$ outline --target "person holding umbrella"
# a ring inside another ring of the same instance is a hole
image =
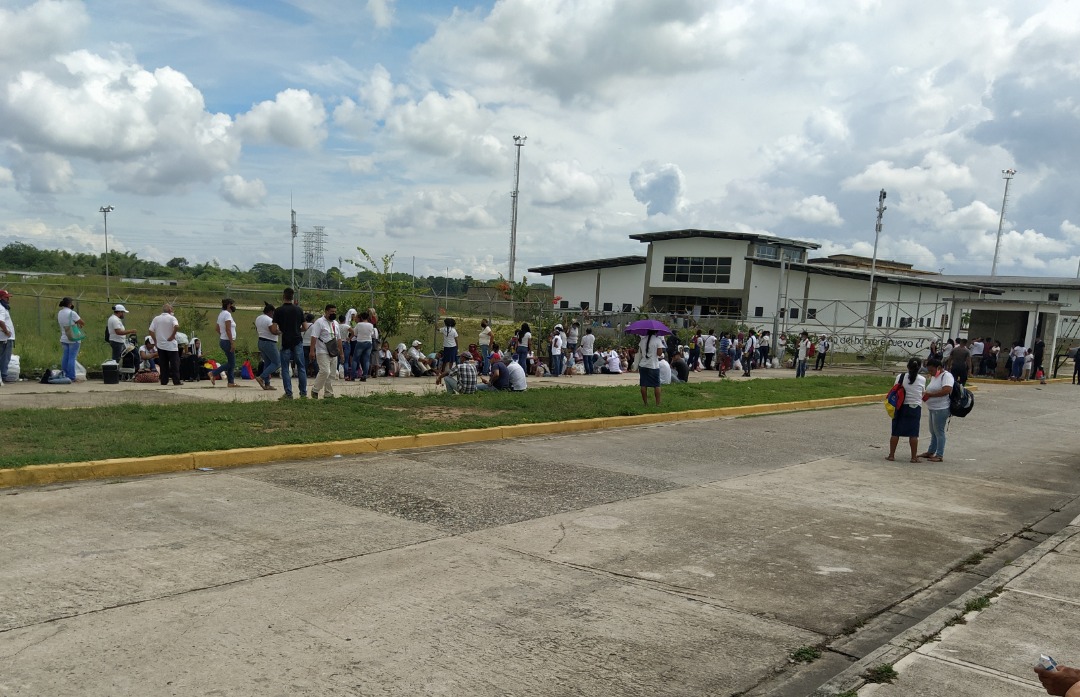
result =
[[[647,407],[648,401],[648,388],[653,388],[655,406],[659,406],[661,401],[661,391],[659,361],[659,352],[664,346],[664,341],[660,336],[671,334],[670,330],[662,323],[656,320],[640,320],[627,326],[625,332],[640,335],[638,352],[639,356],[638,368],[639,376],[639,385],[643,402]]]

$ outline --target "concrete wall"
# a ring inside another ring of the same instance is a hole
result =
[[[750,244],[745,241],[702,238],[667,240],[650,243],[649,258],[649,268],[647,272],[648,284],[653,294],[680,295],[715,295],[717,290],[730,291],[742,291],[746,280],[746,266],[745,257],[750,253]],[[725,284],[712,284],[665,282],[663,278],[664,268],[664,260],[666,256],[687,257],[732,257],[730,281]]]
[[[554,274],[552,280],[554,295],[559,296],[573,308],[579,307],[582,301],[588,302],[592,311],[602,311],[605,303],[611,303],[614,311],[620,311],[624,303],[638,309],[642,304],[646,264],[639,264]]]

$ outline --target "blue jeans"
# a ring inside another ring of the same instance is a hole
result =
[[[950,415],[949,408],[943,409],[929,410],[929,423],[931,435],[931,439],[929,447],[926,452],[938,457],[943,457],[946,440],[946,428]]]
[[[81,345],[80,341],[71,343],[62,343],[63,352],[62,355],[61,368],[65,376],[74,381],[76,376],[76,358],[79,352]]]
[[[307,355],[304,345],[300,343],[293,347],[280,350],[281,372],[285,394],[292,396],[291,364],[295,360],[298,370],[297,377],[301,396],[307,396],[307,372],[306,365]]]
[[[551,356],[552,372],[553,376],[557,377],[563,375],[564,363],[564,356],[561,354]]]
[[[356,367],[353,372],[354,377],[360,377],[365,380],[370,374],[371,358],[373,347],[373,342],[369,341],[357,342],[353,357],[353,362]]]
[[[261,337],[258,342],[258,346],[264,365],[264,369],[260,376],[264,384],[268,384],[273,373],[278,370],[280,359],[279,353],[276,342]]]
[[[353,346],[352,342],[346,340],[341,342],[342,344],[342,354],[337,360],[337,365],[344,366],[344,377],[349,378],[354,377],[354,371],[352,362]]]
[[[594,370],[595,355],[584,355],[583,358],[585,374],[593,374]]]
[[[489,345],[485,345],[481,344],[480,349],[482,354],[483,360],[481,371],[481,375],[489,375],[490,371],[490,362],[491,350]]]
[[[13,352],[14,340],[8,340],[0,343],[0,380],[7,382],[11,382],[8,378],[8,369]]]
[[[228,384],[234,384],[235,364],[235,352],[230,349],[230,341],[219,339],[219,346],[224,353],[226,358],[226,363],[215,369],[212,373],[215,377],[220,377],[222,372],[226,372]]]
[[[517,349],[517,361],[526,372],[528,375],[528,347],[526,347],[519,345]]]
[[[807,359],[801,359],[797,361],[796,372],[796,377],[805,377],[807,363]]]

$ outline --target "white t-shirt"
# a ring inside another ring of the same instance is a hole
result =
[[[149,327],[150,334],[153,336],[158,350],[178,351],[178,343],[173,335],[175,330],[179,325],[178,320],[171,314],[164,312],[153,319]]]
[[[909,376],[906,372],[902,374],[902,384],[905,390],[905,400],[904,404],[910,406],[920,406],[922,403],[922,396],[926,387],[926,378],[922,375],[917,375],[914,382],[909,382]]]
[[[316,340],[316,355],[329,355],[325,343],[338,338],[338,324],[329,320],[324,316],[316,319],[312,327],[311,334]]]
[[[490,346],[492,337],[492,330],[490,326],[481,328],[479,335],[479,346]]]
[[[222,310],[219,314],[216,322],[219,333],[219,338],[225,341],[236,340],[236,325],[232,315],[228,310]],[[226,322],[230,323],[227,330]]]
[[[771,347],[771,337],[768,335],[763,335],[760,340],[760,346],[767,348]]]
[[[622,373],[621,368],[620,359],[616,351],[612,350],[605,355],[606,366],[611,373]]]
[[[126,330],[120,317],[114,314],[107,319],[107,327],[109,331],[109,339],[111,342],[124,343],[126,340],[126,335],[117,333]]]
[[[983,342],[979,341],[974,341],[971,346],[970,352],[972,356],[982,356],[984,348]]]
[[[525,391],[527,388],[527,381],[524,369],[516,361],[512,361],[505,365],[508,373],[511,391]]]
[[[349,342],[349,332],[350,328],[348,324],[344,322],[340,323],[335,323],[337,337],[343,342]]]
[[[744,351],[745,353],[752,352],[756,349],[757,345],[757,338],[753,336],[748,336],[745,346]]]
[[[444,326],[441,331],[443,334],[443,348],[456,347],[457,345],[457,341],[458,333],[454,327],[446,327]]]
[[[704,338],[704,353],[708,354],[716,352],[716,347],[717,339],[715,335],[710,334]]]
[[[664,348],[664,341],[662,337],[655,335],[651,337],[643,336],[639,339],[638,362],[638,367],[642,368],[655,369],[659,367],[659,362],[658,349]]]
[[[926,392],[937,392],[946,387],[951,389],[956,381],[954,377],[949,371],[943,370],[938,375],[932,378],[926,388]],[[943,396],[929,398],[926,403],[929,410],[937,410],[948,409],[950,405],[950,393]]]
[[[572,325],[567,334],[567,340],[568,344],[577,344],[579,337],[579,329]]]
[[[424,358],[424,354],[416,347],[409,347],[407,354],[408,357],[418,362]]]
[[[15,331],[9,310],[2,305],[0,305],[0,321],[8,328],[8,332],[5,332],[0,328],[0,341],[4,341],[13,340],[15,337]]]
[[[373,342],[375,335],[375,326],[368,321],[362,321],[354,326],[354,334],[357,342]]]
[[[277,341],[277,335],[274,335],[270,330],[270,328],[273,323],[272,317],[264,313],[259,315],[255,320],[255,325],[257,332],[259,338],[275,342]]]
[[[551,355],[561,355],[563,346],[563,341],[561,333],[557,333],[553,335],[551,343]]]
[[[659,370],[660,382],[663,385],[671,383],[672,371],[670,364],[666,359],[661,359],[658,366]]]
[[[66,328],[74,325],[82,318],[73,309],[64,307],[60,309],[58,313],[58,323],[61,329],[61,343],[78,343],[68,338]]]
[[[531,348],[531,342],[532,336],[531,332],[526,332],[522,338],[519,345],[527,348]]]
[[[1012,356],[1015,358],[1023,358],[1026,352],[1026,348],[1022,346],[1015,346],[1011,351]]]
[[[809,351],[810,343],[809,339],[804,339],[799,341],[798,348],[798,360],[807,360]]]
[[[594,349],[595,335],[586,333],[581,340],[580,349],[583,356],[590,356],[594,354]]]

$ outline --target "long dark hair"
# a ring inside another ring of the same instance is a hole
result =
[[[909,384],[913,384],[922,365],[921,360],[913,357],[908,361],[907,365],[909,381]]]
[[[655,330],[649,330],[645,337],[645,352],[644,356],[647,360],[649,357],[649,349],[652,338],[658,334]]]
[[[528,323],[522,323],[518,334],[520,338],[524,338],[525,333],[532,333]]]

